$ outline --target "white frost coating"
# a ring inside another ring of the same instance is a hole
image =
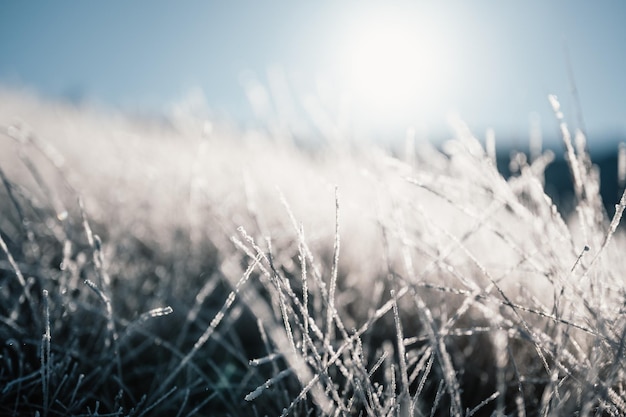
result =
[[[256,388],[256,389],[245,396],[245,401],[252,401],[257,398],[267,389],[274,385],[281,380],[292,373],[290,369],[285,369],[272,378],[267,380],[265,383]]]
[[[172,313],[173,311],[172,307],[168,306],[165,307],[152,309],[146,313],[151,317],[158,317],[168,315]]]

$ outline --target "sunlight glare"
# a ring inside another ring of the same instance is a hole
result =
[[[451,67],[445,56],[445,47],[441,33],[423,19],[418,19],[414,16],[404,16],[396,11],[386,11],[364,16],[348,28],[342,50],[342,62],[344,83],[354,102],[355,108],[360,117],[395,120],[400,116],[414,114],[418,117],[434,104],[440,101],[445,92],[446,81]]]

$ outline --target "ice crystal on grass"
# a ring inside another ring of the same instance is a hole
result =
[[[623,280],[624,238],[620,229],[626,197],[623,193],[612,218],[605,213],[599,195],[599,175],[588,154],[583,133],[570,133],[556,96],[551,98],[574,183],[576,209],[573,217],[564,219],[544,190],[546,168],[554,161],[554,153],[541,150],[541,137],[534,137],[530,157],[518,152],[512,159],[513,176],[505,180],[497,170],[494,131],[488,131],[484,147],[461,121],[451,120],[456,136],[439,150],[416,142],[410,131],[400,159],[383,150],[344,143],[307,151],[256,132],[249,135],[232,134],[214,125],[209,141],[196,124],[158,127],[59,108],[52,113],[36,103],[7,98],[34,126],[14,125],[0,112],[0,211],[0,415],[224,415],[347,416],[620,415],[626,413],[623,362],[626,345]],[[63,115],[75,125],[54,122]]]

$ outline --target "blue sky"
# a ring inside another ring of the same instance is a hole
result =
[[[480,135],[491,126],[499,137],[526,136],[530,117],[539,117],[546,137],[557,130],[546,96],[556,93],[572,126],[579,125],[568,73],[566,45],[581,104],[583,124],[591,138],[626,134],[626,2],[615,0],[596,2],[575,0],[394,2],[346,1],[168,1],[154,0],[87,2],[60,0],[52,2],[4,1],[0,6],[0,84],[27,87],[47,96],[82,97],[106,106],[143,111],[162,111],[194,91],[201,91],[214,117],[228,117],[243,124],[255,122],[255,118],[285,118],[295,125],[321,109],[332,119],[347,119],[355,130],[379,135],[413,126],[432,135],[444,130],[448,113],[456,113]],[[269,100],[271,109],[263,109],[263,99]],[[249,92],[257,101],[256,107],[249,102]]]

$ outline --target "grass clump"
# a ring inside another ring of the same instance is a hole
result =
[[[599,196],[599,175],[587,155],[582,133],[573,140],[553,98],[575,186],[576,215],[565,220],[543,190],[544,170],[553,156],[548,152],[516,158],[517,174],[506,180],[497,171],[491,143],[488,153],[463,124],[455,121],[456,136],[439,151],[425,144],[400,156],[378,149],[342,144],[311,152],[283,142],[277,144],[257,131],[234,135],[224,130],[208,134],[196,125],[161,125],[111,118],[5,95],[31,127],[3,119],[0,161],[0,415],[235,415],[400,415],[404,416],[563,415],[626,415],[623,362],[626,339],[623,280],[624,237],[617,230],[626,202],[623,196],[609,220]]]

